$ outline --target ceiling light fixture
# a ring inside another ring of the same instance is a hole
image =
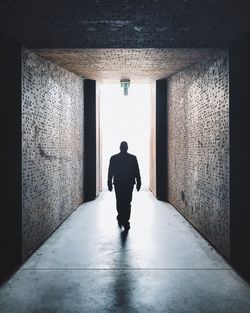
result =
[[[120,81],[122,89],[123,87],[124,92],[124,96],[127,96],[128,94],[128,89],[130,86],[130,80],[128,79],[121,79]]]

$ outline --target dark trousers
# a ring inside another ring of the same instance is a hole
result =
[[[118,222],[120,223],[125,227],[129,225],[129,221],[131,212],[131,205],[133,189],[134,185],[129,185],[123,186],[125,185],[119,185],[115,184],[116,204],[118,214],[117,217]]]

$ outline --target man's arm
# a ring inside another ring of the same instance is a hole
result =
[[[138,162],[136,156],[135,159],[135,173],[136,183],[136,187],[137,191],[139,191],[141,187],[141,179],[139,167]]]
[[[107,182],[109,192],[110,190],[111,192],[113,188],[112,184],[113,174],[113,160],[111,156],[110,160],[108,172],[108,180]]]

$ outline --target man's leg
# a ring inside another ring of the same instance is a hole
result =
[[[123,225],[125,229],[129,229],[130,225],[129,222],[131,211],[131,206],[133,187],[135,186],[129,186],[123,187],[125,186],[119,186],[115,185],[116,200],[117,208],[118,215],[117,216],[118,223]]]
[[[125,193],[124,202],[124,214],[123,225],[126,231],[127,230],[130,228],[130,221],[129,223],[131,212],[131,205],[133,189],[134,186],[132,185],[133,186],[128,186]]]
[[[117,219],[119,226],[123,225],[122,224],[122,208],[123,200],[122,195],[121,188],[118,187],[120,186],[115,185],[116,204],[117,214],[118,212]]]

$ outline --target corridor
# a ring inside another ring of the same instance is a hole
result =
[[[132,205],[131,228],[127,236],[120,230],[116,222],[115,198],[113,193],[103,192],[97,200],[85,203],[76,209],[72,214],[53,234],[0,289],[0,313],[43,313],[124,312],[185,312],[192,313],[223,312],[230,313],[237,312],[250,313],[250,287],[177,211],[169,204],[156,200],[150,192],[143,191],[138,193],[134,192],[134,197]]]

